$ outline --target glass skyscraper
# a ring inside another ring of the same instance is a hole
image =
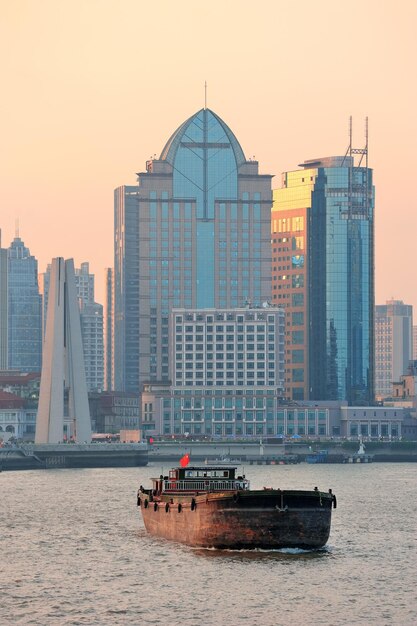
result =
[[[114,358],[114,373],[116,390],[139,391],[143,382],[169,380],[168,330],[171,308],[237,308],[246,303],[259,304],[271,298],[270,240],[271,176],[258,174],[258,162],[246,160],[240,144],[228,126],[210,109],[202,109],[183,123],[170,137],[159,158],[146,162],[146,172],[138,174],[138,186],[120,187],[115,192]]]
[[[27,372],[41,372],[42,358],[42,307],[38,284],[38,269],[37,260],[31,255],[30,251],[19,237],[15,237],[8,250],[8,368]]]
[[[280,292],[286,296],[280,300],[274,283],[274,298],[289,309],[289,362],[297,362],[298,375],[309,383],[299,392],[293,392],[293,399],[301,399],[302,393],[307,393],[310,400],[346,400],[352,405],[367,405],[373,402],[374,392],[374,193],[371,168],[354,165],[352,156],[330,157],[304,162],[300,171],[284,173],[283,188],[275,191],[273,219],[277,220],[273,256],[273,265],[277,267],[276,275],[278,286],[289,285]],[[306,221],[298,235],[305,239],[298,247],[292,221],[282,222],[282,218],[300,217],[300,210],[304,211]],[[285,257],[287,264],[285,271],[281,269]],[[297,326],[302,320],[304,324],[301,332]],[[301,273],[298,266],[302,261],[304,268]],[[308,283],[306,288],[301,284],[305,279]]]

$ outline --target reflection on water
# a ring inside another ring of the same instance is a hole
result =
[[[323,550],[230,551],[197,549],[152,537],[146,533],[135,502],[138,485],[147,483],[155,468],[134,468],[0,473],[2,501],[0,512],[1,595],[0,625],[17,624],[43,626],[90,625],[105,626],[163,624],[190,626],[226,624],[230,626],[299,626],[413,625],[417,623],[415,587],[417,489],[416,466],[411,464],[372,464],[358,466],[340,465],[252,466],[249,477],[254,489],[267,485],[291,489],[332,488],[338,499],[338,507],[332,514],[332,529],[328,545]]]

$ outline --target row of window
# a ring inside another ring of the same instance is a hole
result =
[[[211,334],[214,330],[218,333],[229,332],[234,333],[235,331],[240,332],[254,333],[255,331],[258,333],[266,333],[266,328],[265,324],[247,324],[246,326],[241,323],[236,326],[232,324],[225,325],[219,324],[214,326],[210,324],[206,326],[202,325],[185,325],[185,332],[190,333],[194,332],[198,333],[202,333],[205,331]],[[267,327],[269,331],[274,331],[275,325],[270,323]],[[176,325],[177,332],[181,332],[184,328],[180,325]],[[183,321],[177,317],[176,322]]]
[[[396,437],[400,436],[401,429],[399,424],[371,424],[365,423],[367,424],[349,424],[349,430],[348,435],[352,437],[357,437],[360,435],[364,437],[370,437],[374,438],[381,437]]]
[[[290,422],[299,426],[306,426],[327,423],[327,416],[319,417],[317,415],[299,416],[298,421],[289,415],[287,420],[279,418],[278,414],[272,411],[245,409],[247,410],[211,410],[210,406],[203,411],[199,410],[188,410],[176,411],[173,413],[170,411],[164,411],[163,417],[164,421],[169,421],[173,418],[174,420],[189,421],[231,420],[232,421],[248,420],[269,421],[276,422],[282,426],[287,426]]]
[[[244,341],[248,342],[255,341],[255,337],[258,342],[265,342],[265,335],[263,330],[259,330],[257,335],[250,333],[245,334],[241,333],[236,334],[232,333],[225,335],[221,333],[214,335],[211,332],[206,334],[192,334],[186,331],[186,334],[176,333],[176,341],[181,342],[185,340],[187,342],[199,341],[203,342],[205,338],[207,342],[227,342]],[[275,333],[268,333],[268,341],[275,341]]]
[[[255,352],[244,352],[243,349],[236,353],[232,351],[225,354],[222,352],[213,353],[211,352],[207,353],[199,352],[195,353],[193,349],[186,348],[186,352],[184,355],[181,350],[182,346],[177,344],[176,349],[177,349],[176,358],[177,365],[181,363],[183,360],[188,361],[218,361],[220,362],[225,360],[234,362],[235,360],[239,361],[243,361],[243,360],[263,362],[266,358],[270,361],[275,362],[276,356],[274,351],[269,352],[267,358],[265,353],[257,353],[255,358]]]
[[[300,430],[304,430],[308,428],[312,428],[316,430],[319,426],[326,428],[328,427],[328,421],[326,418],[320,420],[316,418],[315,419],[283,420],[279,420],[274,412],[261,410],[229,411],[225,410],[219,411],[214,410],[196,411],[190,411],[185,410],[172,412],[166,410],[163,415],[164,422],[190,422],[231,421],[235,422],[248,421],[252,421],[265,422],[271,424],[276,424],[276,429],[280,432],[284,432],[289,428]]]
[[[328,415],[326,411],[304,411],[294,415],[294,412],[289,411],[287,415],[283,415],[281,411],[265,410],[262,406],[262,410],[251,410],[256,407],[249,408],[245,407],[241,408],[237,407],[236,410],[225,410],[221,407],[212,407],[215,408],[222,408],[222,410],[216,410],[212,411],[211,405],[206,405],[204,410],[198,409],[193,410],[187,409],[170,411],[164,411],[164,420],[170,419],[172,416],[176,419],[182,419],[186,416],[190,419],[211,419],[215,417],[223,419],[224,417],[242,419],[255,416],[260,419],[275,420],[279,423],[286,424],[289,422],[293,422],[297,424],[323,423],[328,421]]]
[[[175,339],[178,344],[182,346],[183,344],[191,346],[201,346],[201,350],[203,345],[212,350],[215,345],[217,350],[234,350],[236,346],[242,346],[239,348],[243,350],[243,346],[257,346],[262,345],[265,350],[265,335],[258,335],[255,340],[255,335],[216,335],[214,339],[214,335],[183,335],[177,334]],[[275,334],[268,334],[268,341],[273,343],[267,344],[273,347],[275,339]]]
[[[186,390],[174,390],[173,394],[175,398],[175,403],[180,397],[197,397],[197,398],[202,396],[207,397],[213,396],[224,397],[229,397],[234,395],[239,396],[245,395],[250,396],[274,396],[274,393],[270,391],[258,390],[247,390],[246,392],[242,392],[242,390],[235,391],[231,390],[223,391],[219,393],[214,390],[203,390],[188,389]],[[170,406],[170,399],[165,397],[164,402],[164,406]]]
[[[176,371],[176,384],[180,384],[183,379],[190,381],[194,380],[194,379],[202,381],[216,378],[216,381],[220,381],[224,379],[224,372],[222,371],[216,370],[216,374],[215,378],[213,371],[207,371],[206,373],[198,371],[196,372],[186,372],[184,373]],[[246,372],[237,372],[226,372],[226,378],[233,380],[255,379],[255,372],[246,371]],[[260,382],[265,380],[265,372],[258,371],[256,377],[258,384],[264,384]],[[273,380],[275,379],[275,375],[273,371],[268,371],[268,378]]]
[[[249,437],[254,436],[272,436],[281,435],[290,437],[296,434],[314,436],[326,436],[328,433],[325,425],[319,425],[318,430],[314,427],[309,427],[307,432],[301,426],[299,430],[289,425],[286,430],[282,428],[275,429],[274,424],[250,422],[227,422],[217,423],[213,422],[195,423],[180,422],[182,423],[164,424],[164,434],[184,435],[187,434],[195,435],[204,434],[210,436],[245,436]]]
[[[244,314],[237,314],[233,312],[218,312],[214,315],[205,315],[202,313],[186,313],[183,315],[175,315],[175,321],[178,323],[185,321],[203,321],[209,324],[220,322],[229,321],[237,322],[239,324],[243,324],[245,320],[257,322],[260,321],[265,322],[266,318],[269,324],[275,322],[275,315],[268,315],[262,312],[255,312],[249,311]],[[253,327],[249,324],[249,329],[258,325],[257,323]],[[223,324],[219,325],[223,328]],[[202,330],[202,326],[199,328]]]
[[[212,352],[214,351],[221,352],[225,351],[233,354],[235,350],[238,352],[243,352],[246,348],[246,351],[265,351],[265,345],[264,341],[260,341],[257,343],[238,343],[234,344],[230,343],[207,343],[204,347],[204,343],[177,343],[175,348],[179,351],[183,350],[184,346],[186,352],[191,351],[203,351],[205,347],[206,352]],[[268,343],[268,350],[274,350],[274,343]]]
[[[218,369],[234,369],[236,365],[236,361],[244,361],[245,359],[243,353],[237,355],[237,360],[232,352],[226,355],[226,360],[229,362],[224,363],[224,359],[223,354],[219,355],[216,355],[215,363],[210,361],[214,361],[213,355],[207,355],[207,360],[210,362],[204,362],[204,360],[201,356],[199,363],[197,359],[189,359],[189,362],[185,362],[185,369],[212,369],[215,367]],[[248,369],[252,369],[256,368],[261,369],[265,368],[265,353],[258,354],[256,359],[254,353],[248,353],[246,360],[246,366]],[[182,369],[182,354],[177,352],[175,365],[177,369]],[[274,369],[275,363],[275,355],[270,353],[269,357],[270,361],[268,364],[269,369]],[[237,369],[244,369],[244,362],[237,362]]]
[[[174,408],[196,409],[209,408],[224,408],[228,409],[237,408],[262,408],[266,407],[270,408],[274,407],[274,398],[252,397],[229,397],[223,398],[224,397],[193,398],[183,399],[175,398],[173,404]],[[171,408],[171,399],[164,399],[163,408]]]
[[[298,217],[274,219],[272,221],[272,231],[275,233],[292,232],[300,232],[304,231],[304,216],[296,216]]]

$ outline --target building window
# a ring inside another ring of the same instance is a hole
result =
[[[304,382],[304,369],[300,368],[295,368],[293,369],[292,370],[292,381],[295,382]]]
[[[291,335],[292,343],[293,344],[304,344],[304,331],[292,331]]]
[[[304,312],[302,311],[298,312],[293,312],[292,315],[292,325],[295,326],[300,326],[304,325]]]
[[[295,307],[300,307],[304,306],[304,294],[302,293],[293,293],[292,296],[292,306]]]
[[[294,349],[296,350],[292,350],[292,363],[303,363],[304,361],[304,350],[300,349]]]

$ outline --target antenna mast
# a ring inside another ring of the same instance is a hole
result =
[[[205,81],[205,96],[204,105],[204,109],[207,109],[207,81]]]
[[[343,159],[342,166],[344,166],[347,156],[349,159],[348,167],[349,171],[348,206],[348,213],[349,217],[358,216],[369,218],[370,197],[369,182],[368,157],[368,117],[365,118],[365,148],[353,148],[352,143],[352,116],[349,117],[349,144]],[[354,160],[356,155],[360,156],[358,164],[356,166]],[[361,164],[365,156],[365,164]]]

